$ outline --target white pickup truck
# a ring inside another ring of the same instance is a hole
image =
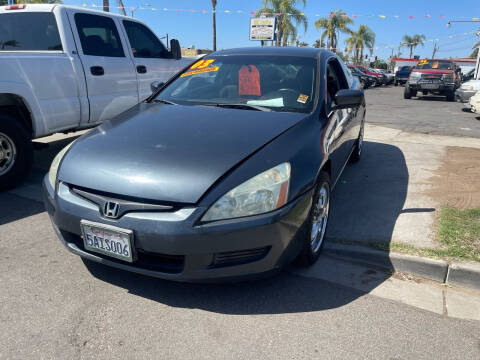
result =
[[[152,82],[164,82],[194,60],[181,58],[180,46],[177,40],[171,40],[171,52],[167,49],[153,32],[141,22],[124,16],[61,5],[12,5],[0,7],[0,190],[16,186],[28,173],[33,159],[33,146],[31,140],[58,132],[73,131],[94,126],[115,116],[147,98],[152,93]]]

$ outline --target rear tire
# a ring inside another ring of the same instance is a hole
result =
[[[32,164],[33,154],[33,146],[29,134],[20,121],[10,114],[0,114],[0,190],[5,190],[17,186],[25,179],[29,172]]]
[[[328,173],[324,171],[321,171],[314,192],[311,207],[304,237],[303,249],[298,256],[297,260],[301,265],[306,267],[312,265],[317,261],[325,243],[325,236],[327,229],[330,204],[331,190],[330,178]]]
[[[447,101],[451,102],[455,101],[455,93],[453,92],[449,92],[448,94],[447,92],[446,99]]]
[[[394,81],[394,86],[398,86],[399,85],[398,81]]]

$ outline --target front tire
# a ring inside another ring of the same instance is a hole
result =
[[[9,114],[0,114],[0,190],[4,190],[12,188],[20,184],[28,174],[32,164],[33,154],[33,145],[26,129],[15,117]]]
[[[304,266],[311,266],[316,262],[324,246],[328,222],[329,211],[330,207],[331,187],[330,178],[328,172],[322,171],[319,176],[313,197],[307,225],[304,237],[304,241],[303,248],[298,257],[298,262]]]
[[[357,139],[352,153],[349,160],[351,163],[355,163],[359,161],[361,157],[363,146],[364,130],[364,126],[362,125]]]
[[[447,101],[451,102],[455,101],[455,93],[453,92],[448,92],[446,96]]]

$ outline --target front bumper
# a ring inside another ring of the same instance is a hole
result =
[[[453,92],[455,89],[455,84],[453,83],[449,83],[439,82],[438,84],[434,84],[439,86],[435,88],[428,88],[428,86],[432,84],[428,82],[417,81],[419,82],[412,82],[410,79],[408,82],[407,80],[408,87],[412,90],[422,91],[439,92],[444,93],[449,92]]]
[[[455,98],[462,102],[468,102],[471,97],[476,94],[477,90],[468,90],[460,88],[455,91]]]
[[[276,211],[266,214],[244,218],[221,221],[200,225],[196,225],[205,208],[186,208],[173,212],[140,212],[128,213],[116,220],[109,220],[101,216],[97,206],[72,192],[67,185],[60,183],[56,195],[45,176],[43,184],[44,201],[55,231],[65,247],[71,252],[87,259],[120,269],[165,279],[180,281],[223,281],[254,276],[275,271],[292,261],[299,252],[303,244],[304,227],[308,219],[312,195],[310,191]],[[133,231],[134,235],[132,246],[135,260],[131,263],[84,250],[80,223],[82,219],[102,224],[106,224]]]

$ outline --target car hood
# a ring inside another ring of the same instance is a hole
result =
[[[70,148],[61,164],[58,175],[60,180],[76,186],[114,194],[169,202],[196,203],[207,190],[226,172],[273,139],[306,117],[306,114],[296,113],[268,112],[198,106],[171,105],[154,103],[142,103],[124,113],[114,120],[107,122],[83,136]]]

